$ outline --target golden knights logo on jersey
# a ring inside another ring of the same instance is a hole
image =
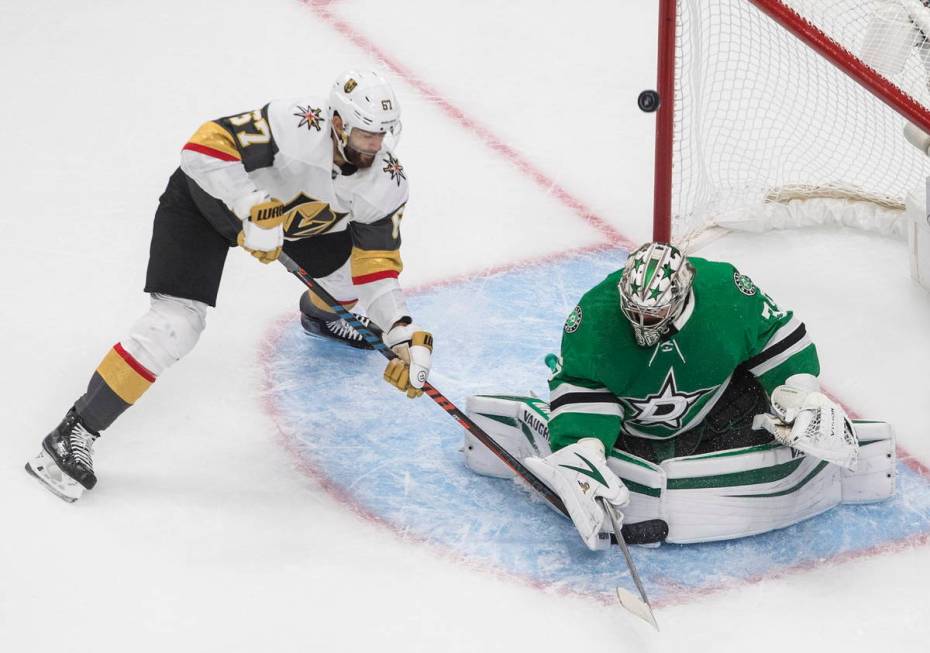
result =
[[[349,213],[333,211],[327,202],[318,201],[301,193],[284,206],[285,217],[284,226],[285,237],[294,239],[310,237],[320,235],[329,231]]]

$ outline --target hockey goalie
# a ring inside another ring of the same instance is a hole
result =
[[[685,256],[671,244],[649,243],[631,253],[625,265],[585,294],[564,323],[560,356],[550,356],[550,402],[531,397],[473,395],[466,408],[470,417],[559,496],[587,547],[601,549],[612,526],[600,502],[607,501],[622,515],[626,541],[692,543],[738,538],[788,526],[844,503],[873,503],[893,496],[895,489],[895,452],[893,428],[885,422],[849,419],[842,407],[822,392],[817,379],[820,369],[816,348],[801,321],[776,303],[730,264]],[[513,472],[469,433],[464,448],[466,465],[479,474],[512,478]]]

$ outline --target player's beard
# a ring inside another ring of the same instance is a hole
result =
[[[344,147],[345,156],[349,163],[358,168],[368,168],[372,166],[377,153],[368,153],[357,150],[348,145]]]

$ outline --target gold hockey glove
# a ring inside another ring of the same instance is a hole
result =
[[[243,230],[238,234],[237,241],[239,245],[262,263],[267,264],[276,260],[281,251],[284,242],[283,231],[284,212],[282,202],[272,198],[251,206],[249,217],[243,221]]]
[[[428,379],[431,363],[431,355],[433,347],[433,339],[431,334],[412,324],[399,324],[390,329],[383,337],[384,341],[399,357],[389,361],[384,373],[384,380],[407,394],[408,398],[415,398],[422,395],[422,388]]]

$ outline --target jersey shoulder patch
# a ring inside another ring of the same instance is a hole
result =
[[[329,122],[326,110],[326,102],[321,98],[310,96],[275,100],[268,104],[268,119],[280,149],[289,158],[330,169],[332,161],[332,154]]]
[[[582,323],[583,317],[583,308],[577,304],[566,320],[563,328],[565,333],[573,333],[579,329]]]
[[[399,188],[401,184],[406,182],[406,175],[403,167],[399,160],[389,151],[384,151],[384,156],[381,160],[382,167],[381,170],[389,176],[391,181],[394,181]]]
[[[372,223],[392,215],[408,202],[409,191],[406,175],[401,164],[389,150],[384,149],[379,152],[370,168],[359,171],[347,178],[347,184],[352,197],[353,221]]]
[[[752,296],[756,294],[757,290],[750,277],[739,272],[738,270],[734,269],[733,274],[733,281],[737,289],[743,294],[747,296]]]
[[[620,305],[618,283],[622,271],[615,271],[598,284],[585,292],[566,319],[563,328],[563,335],[572,336],[572,340],[585,340],[591,337],[599,338],[607,334],[611,338],[615,337],[616,331],[624,326]]]
[[[712,261],[697,257],[688,257],[695,270],[694,286],[721,299],[726,297],[737,298],[741,296],[752,297],[758,292],[750,277],[741,273],[731,263],[720,261]]]

